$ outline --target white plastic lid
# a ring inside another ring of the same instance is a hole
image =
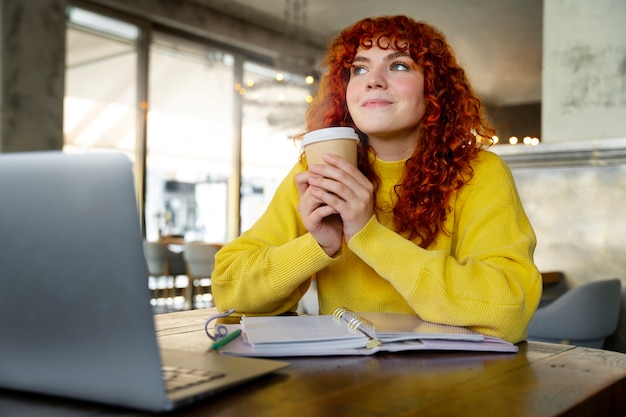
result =
[[[332,127],[328,128],[325,128],[312,131],[304,135],[303,139],[302,146],[305,146],[311,143],[335,139],[348,139],[359,140],[358,136],[354,129],[350,127]]]

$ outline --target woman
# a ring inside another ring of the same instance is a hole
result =
[[[281,184],[267,210],[257,223],[218,253],[212,286],[217,307],[221,310],[233,308],[239,313],[273,315],[295,311],[313,276],[317,282],[320,314],[330,314],[340,305],[356,311],[379,311],[416,314],[426,321],[464,327],[513,342],[524,340],[527,325],[539,302],[542,283],[533,259],[536,238],[520,202],[510,171],[496,155],[483,149],[494,132],[481,112],[481,107],[444,36],[432,27],[404,16],[365,19],[344,30],[329,46],[317,96],[307,112],[307,131],[333,126],[353,126],[360,136],[358,169],[333,154],[323,156],[326,164],[307,166],[303,157]]]

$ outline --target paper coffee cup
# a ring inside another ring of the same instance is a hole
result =
[[[341,157],[356,166],[357,164],[357,145],[359,138],[354,129],[350,127],[330,127],[312,131],[304,135],[302,144],[308,164],[324,164],[322,156],[327,153],[335,154]]]

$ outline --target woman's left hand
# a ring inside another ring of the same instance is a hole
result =
[[[342,218],[345,241],[349,241],[354,234],[361,230],[370,219],[374,212],[373,193],[373,185],[357,168],[345,160],[334,154],[325,154],[323,158],[327,165],[309,165],[309,170],[312,174],[309,179],[309,183],[313,195],[335,210]]]

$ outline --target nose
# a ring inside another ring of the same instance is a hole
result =
[[[367,89],[387,89],[387,83],[385,75],[384,70],[380,69],[371,69],[369,73],[368,72],[369,77],[367,81]]]

